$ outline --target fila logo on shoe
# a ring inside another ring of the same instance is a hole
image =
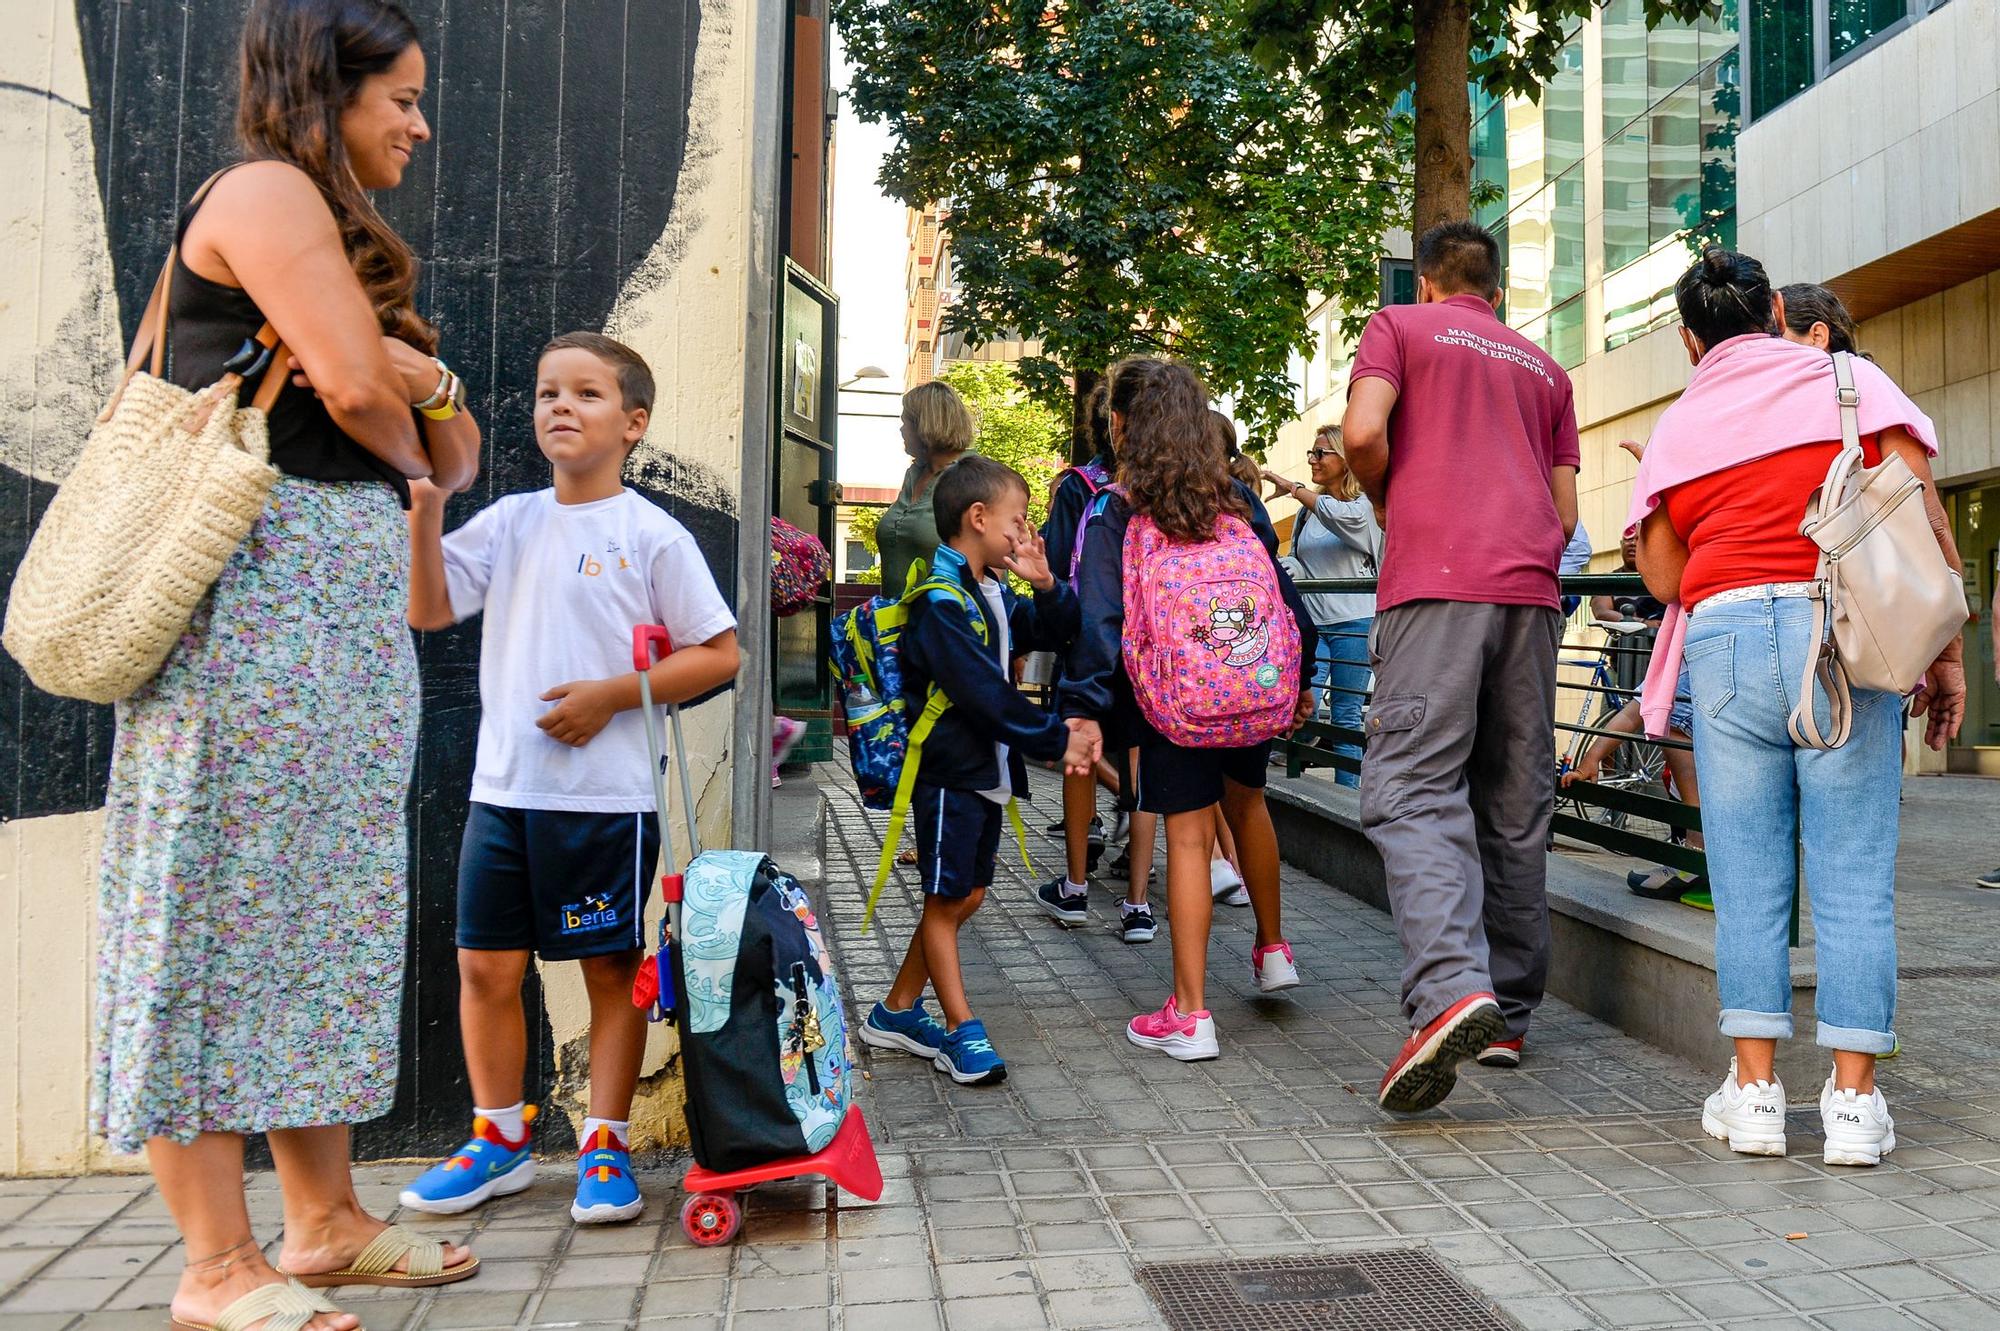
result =
[[[1834,1114],[1836,1120],[1843,1123],[1859,1125],[1863,1122],[1862,1118],[1857,1114],[1841,1111]]]
[[[1750,1106],[1753,1112],[1760,1114],[1776,1115],[1780,1112],[1778,1106],[1765,1103],[1755,1103]]]

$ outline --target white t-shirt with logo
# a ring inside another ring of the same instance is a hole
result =
[[[549,489],[503,497],[444,538],[445,573],[452,614],[460,621],[484,611],[480,671],[481,720],[471,800],[503,807],[584,812],[651,811],[653,795],[641,717],[636,710],[621,711],[581,749],[559,743],[538,728],[535,722],[557,705],[540,697],[559,685],[632,673],[632,631],[637,624],[663,624],[676,648],[697,645],[737,626],[693,538],[679,522],[633,490],[586,504],[563,505]]]

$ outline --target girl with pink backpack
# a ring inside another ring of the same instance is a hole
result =
[[[1128,749],[1124,778],[1141,811],[1165,817],[1174,990],[1160,1010],[1136,1016],[1127,1028],[1131,1043],[1186,1061],[1217,1057],[1220,1048],[1205,998],[1206,956],[1212,909],[1210,862],[1218,804],[1232,829],[1257,924],[1251,971],[1262,993],[1292,988],[1300,981],[1279,922],[1278,845],[1263,795],[1273,740],[1310,715],[1312,695],[1301,674],[1301,643],[1314,641],[1314,628],[1301,597],[1277,563],[1277,538],[1251,492],[1229,477],[1201,381],[1183,365],[1132,357],[1111,370],[1111,407],[1118,448],[1118,486],[1086,524],[1076,576],[1083,623],[1059,697],[1064,718],[1083,718],[1108,731],[1107,747]]]

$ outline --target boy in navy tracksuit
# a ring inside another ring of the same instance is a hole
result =
[[[934,684],[949,702],[922,746],[910,814],[925,898],[922,919],[893,986],[858,1029],[864,1043],[921,1056],[962,1085],[999,1082],[1006,1068],[966,1003],[956,937],[992,884],[1006,803],[1027,793],[1024,757],[1062,762],[1066,770],[1089,772],[1098,755],[1073,727],[1027,700],[1011,682],[1011,658],[1073,637],[1080,622],[1075,594],[1051,575],[1042,543],[1027,526],[1028,485],[1011,467],[970,454],[946,469],[935,484],[933,507],[941,542],[930,575],[953,585],[927,591],[914,602],[900,642],[904,698],[911,717],[920,716]],[[1003,583],[1011,571],[1037,591],[1032,602],[1016,597]],[[923,1010],[921,999],[928,982],[946,1018],[942,1025]]]

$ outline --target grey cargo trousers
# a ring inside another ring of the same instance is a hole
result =
[[[1389,899],[1405,960],[1401,986],[1404,1012],[1413,1030],[1420,1029],[1461,998],[1482,991],[1495,993],[1506,1022],[1505,1039],[1521,1038],[1544,993],[1551,942],[1546,897],[1546,842],[1555,791],[1553,715],[1561,616],[1552,608],[1422,600],[1378,613],[1371,642],[1376,687],[1364,728],[1368,740],[1361,778],[1362,826],[1383,860]]]

